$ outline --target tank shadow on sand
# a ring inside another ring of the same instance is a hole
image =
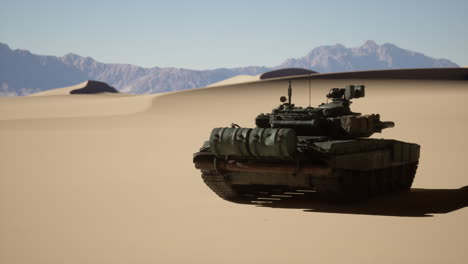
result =
[[[307,212],[339,213],[344,214],[378,215],[383,216],[418,217],[430,217],[434,214],[446,214],[468,206],[468,185],[458,189],[423,189],[415,188],[408,192],[390,194],[363,201],[349,202],[331,202],[319,197],[317,193],[308,193],[300,197],[295,197],[280,201],[276,201],[272,204],[263,204],[258,206],[277,208],[301,209]]]

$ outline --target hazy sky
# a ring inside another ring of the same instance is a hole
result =
[[[429,56],[447,58],[462,66],[468,66],[468,0],[385,1],[371,0],[337,1],[301,1],[297,0],[279,1],[246,1],[242,0],[230,1],[177,1],[118,1],[76,0],[72,1],[30,0],[0,0],[0,42],[6,43],[12,48],[28,49],[34,53],[61,56],[70,52],[85,56],[90,56],[99,61],[105,62],[128,63],[148,67],[156,66],[165,67],[169,66],[199,69],[254,65],[272,66],[281,63],[285,58],[303,56],[316,46],[341,43],[348,47],[357,47],[370,38],[380,44],[389,42],[403,48],[421,52]]]

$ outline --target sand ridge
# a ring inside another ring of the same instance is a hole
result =
[[[152,99],[162,95],[141,95],[141,96],[126,94],[105,93],[88,95],[78,94],[74,95],[64,94],[60,91],[54,91],[54,94],[46,94],[34,96],[14,97],[0,97],[0,120],[28,120],[54,118],[88,117],[99,116],[115,116],[146,111],[151,105]]]
[[[207,87],[211,87],[227,85],[239,84],[248,82],[252,82],[260,80],[260,75],[254,75],[256,76],[250,75],[240,75],[230,78],[214,83],[207,86]]]

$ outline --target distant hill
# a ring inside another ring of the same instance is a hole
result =
[[[294,67],[310,69],[321,73],[330,72],[379,69],[408,68],[458,67],[458,65],[446,59],[435,59],[420,53],[402,49],[390,43],[379,45],[372,41],[368,41],[358,48],[347,48],[340,44],[315,48],[304,57],[287,59],[282,64],[272,67],[253,66],[234,68],[223,68],[211,70],[194,70],[179,68],[147,68],[126,64],[109,64],[98,62],[89,57],[84,57],[74,54],[68,54],[61,57],[36,55],[24,50],[12,50],[5,44],[0,43],[0,96],[25,95],[54,88],[69,86],[89,80],[95,80],[105,82],[123,92],[141,94],[145,94],[188,89],[205,86],[238,75],[257,75],[275,69],[289,67]]]

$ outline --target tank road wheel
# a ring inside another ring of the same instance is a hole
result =
[[[208,170],[204,170],[201,175],[206,185],[221,198],[228,201],[236,203],[249,203],[240,192],[239,190],[238,190],[230,184],[226,176],[221,175],[215,171]]]

